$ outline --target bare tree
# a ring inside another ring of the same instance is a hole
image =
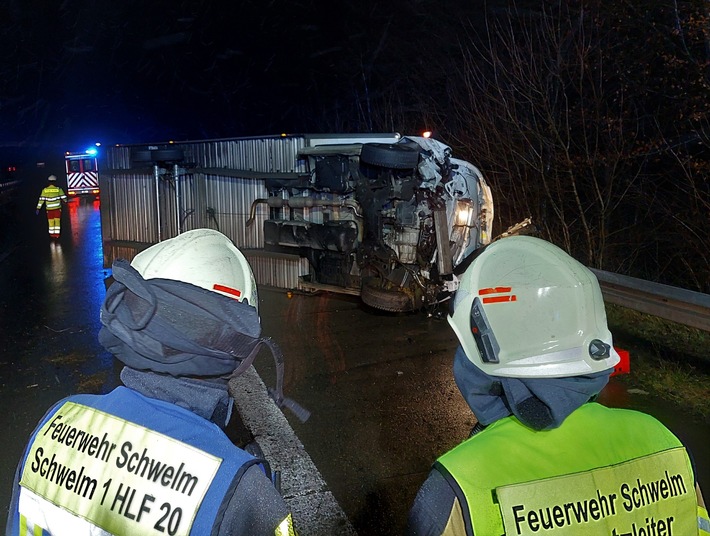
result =
[[[590,265],[602,266],[608,249],[624,235],[614,215],[638,178],[627,163],[636,139],[635,132],[627,130],[628,118],[637,113],[620,92],[613,93],[608,89],[603,54],[599,47],[604,38],[593,15],[582,10],[572,12],[560,7],[554,11],[546,9],[535,14],[515,12],[505,17],[489,18],[485,35],[472,35],[461,44],[463,63],[461,84],[449,97],[456,102],[458,143],[469,148],[475,160],[485,166],[494,185],[503,226],[530,214],[546,238],[562,246]]]
[[[351,72],[334,113],[327,113],[331,124],[337,117],[338,125],[410,133],[430,129],[460,155],[476,163],[492,183],[496,205],[496,225],[498,232],[530,215],[543,235],[588,265],[673,284],[710,291],[710,225],[710,157],[707,140],[710,121],[710,22],[706,0],[666,0],[649,4],[642,0],[527,3],[532,7],[523,9],[521,0],[491,0],[483,15],[462,10],[436,11],[434,3],[426,0],[388,11],[368,13],[368,21],[381,16],[393,21],[378,33],[360,19],[352,19],[368,37],[366,46],[352,50],[340,72]]]

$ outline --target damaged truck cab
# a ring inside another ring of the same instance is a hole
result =
[[[454,158],[449,147],[431,138],[407,136],[389,142],[313,145],[302,149],[299,154],[308,160],[307,174],[297,181],[267,181],[268,198],[255,201],[269,206],[269,217],[264,223],[265,249],[276,251],[295,251],[307,258],[312,268],[311,278],[302,285],[313,290],[328,289],[359,294],[366,304],[379,309],[395,312],[411,311],[436,304],[445,299],[456,287],[454,269],[475,250],[489,242],[493,217],[493,204],[490,190],[479,170],[468,162]]]

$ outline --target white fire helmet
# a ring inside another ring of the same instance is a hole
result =
[[[251,269],[246,259],[228,237],[218,231],[210,229],[195,229],[166,240],[152,246],[135,256],[131,264],[145,279],[161,278],[185,282],[247,303],[258,310],[258,296],[256,283]]]
[[[57,180],[57,177],[55,175],[51,175],[48,177],[48,181],[52,182]]]
[[[454,298],[453,311],[448,319],[470,361],[488,375],[521,378],[547,378],[576,376],[600,372],[614,367],[620,359],[613,345],[612,336],[608,329],[603,299],[597,278],[590,270],[556,246],[543,240],[527,236],[512,236],[493,242],[474,259],[461,278],[460,286]]]

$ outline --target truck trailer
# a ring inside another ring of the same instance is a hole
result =
[[[457,275],[473,253],[491,241],[494,212],[491,192],[481,172],[473,165],[454,156],[446,144],[423,136],[403,136],[398,133],[338,134],[306,134],[102,147],[101,197],[104,262],[108,268],[116,257],[131,259],[137,252],[153,244],[191,229],[209,227],[225,233],[245,254],[260,285],[310,292],[328,291],[359,295],[365,304],[381,310],[400,312],[435,307],[449,298],[458,285]]]

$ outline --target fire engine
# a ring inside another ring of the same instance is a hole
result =
[[[97,149],[91,148],[83,152],[67,152],[65,155],[65,162],[68,191],[68,196],[89,195],[99,195],[99,179]]]

